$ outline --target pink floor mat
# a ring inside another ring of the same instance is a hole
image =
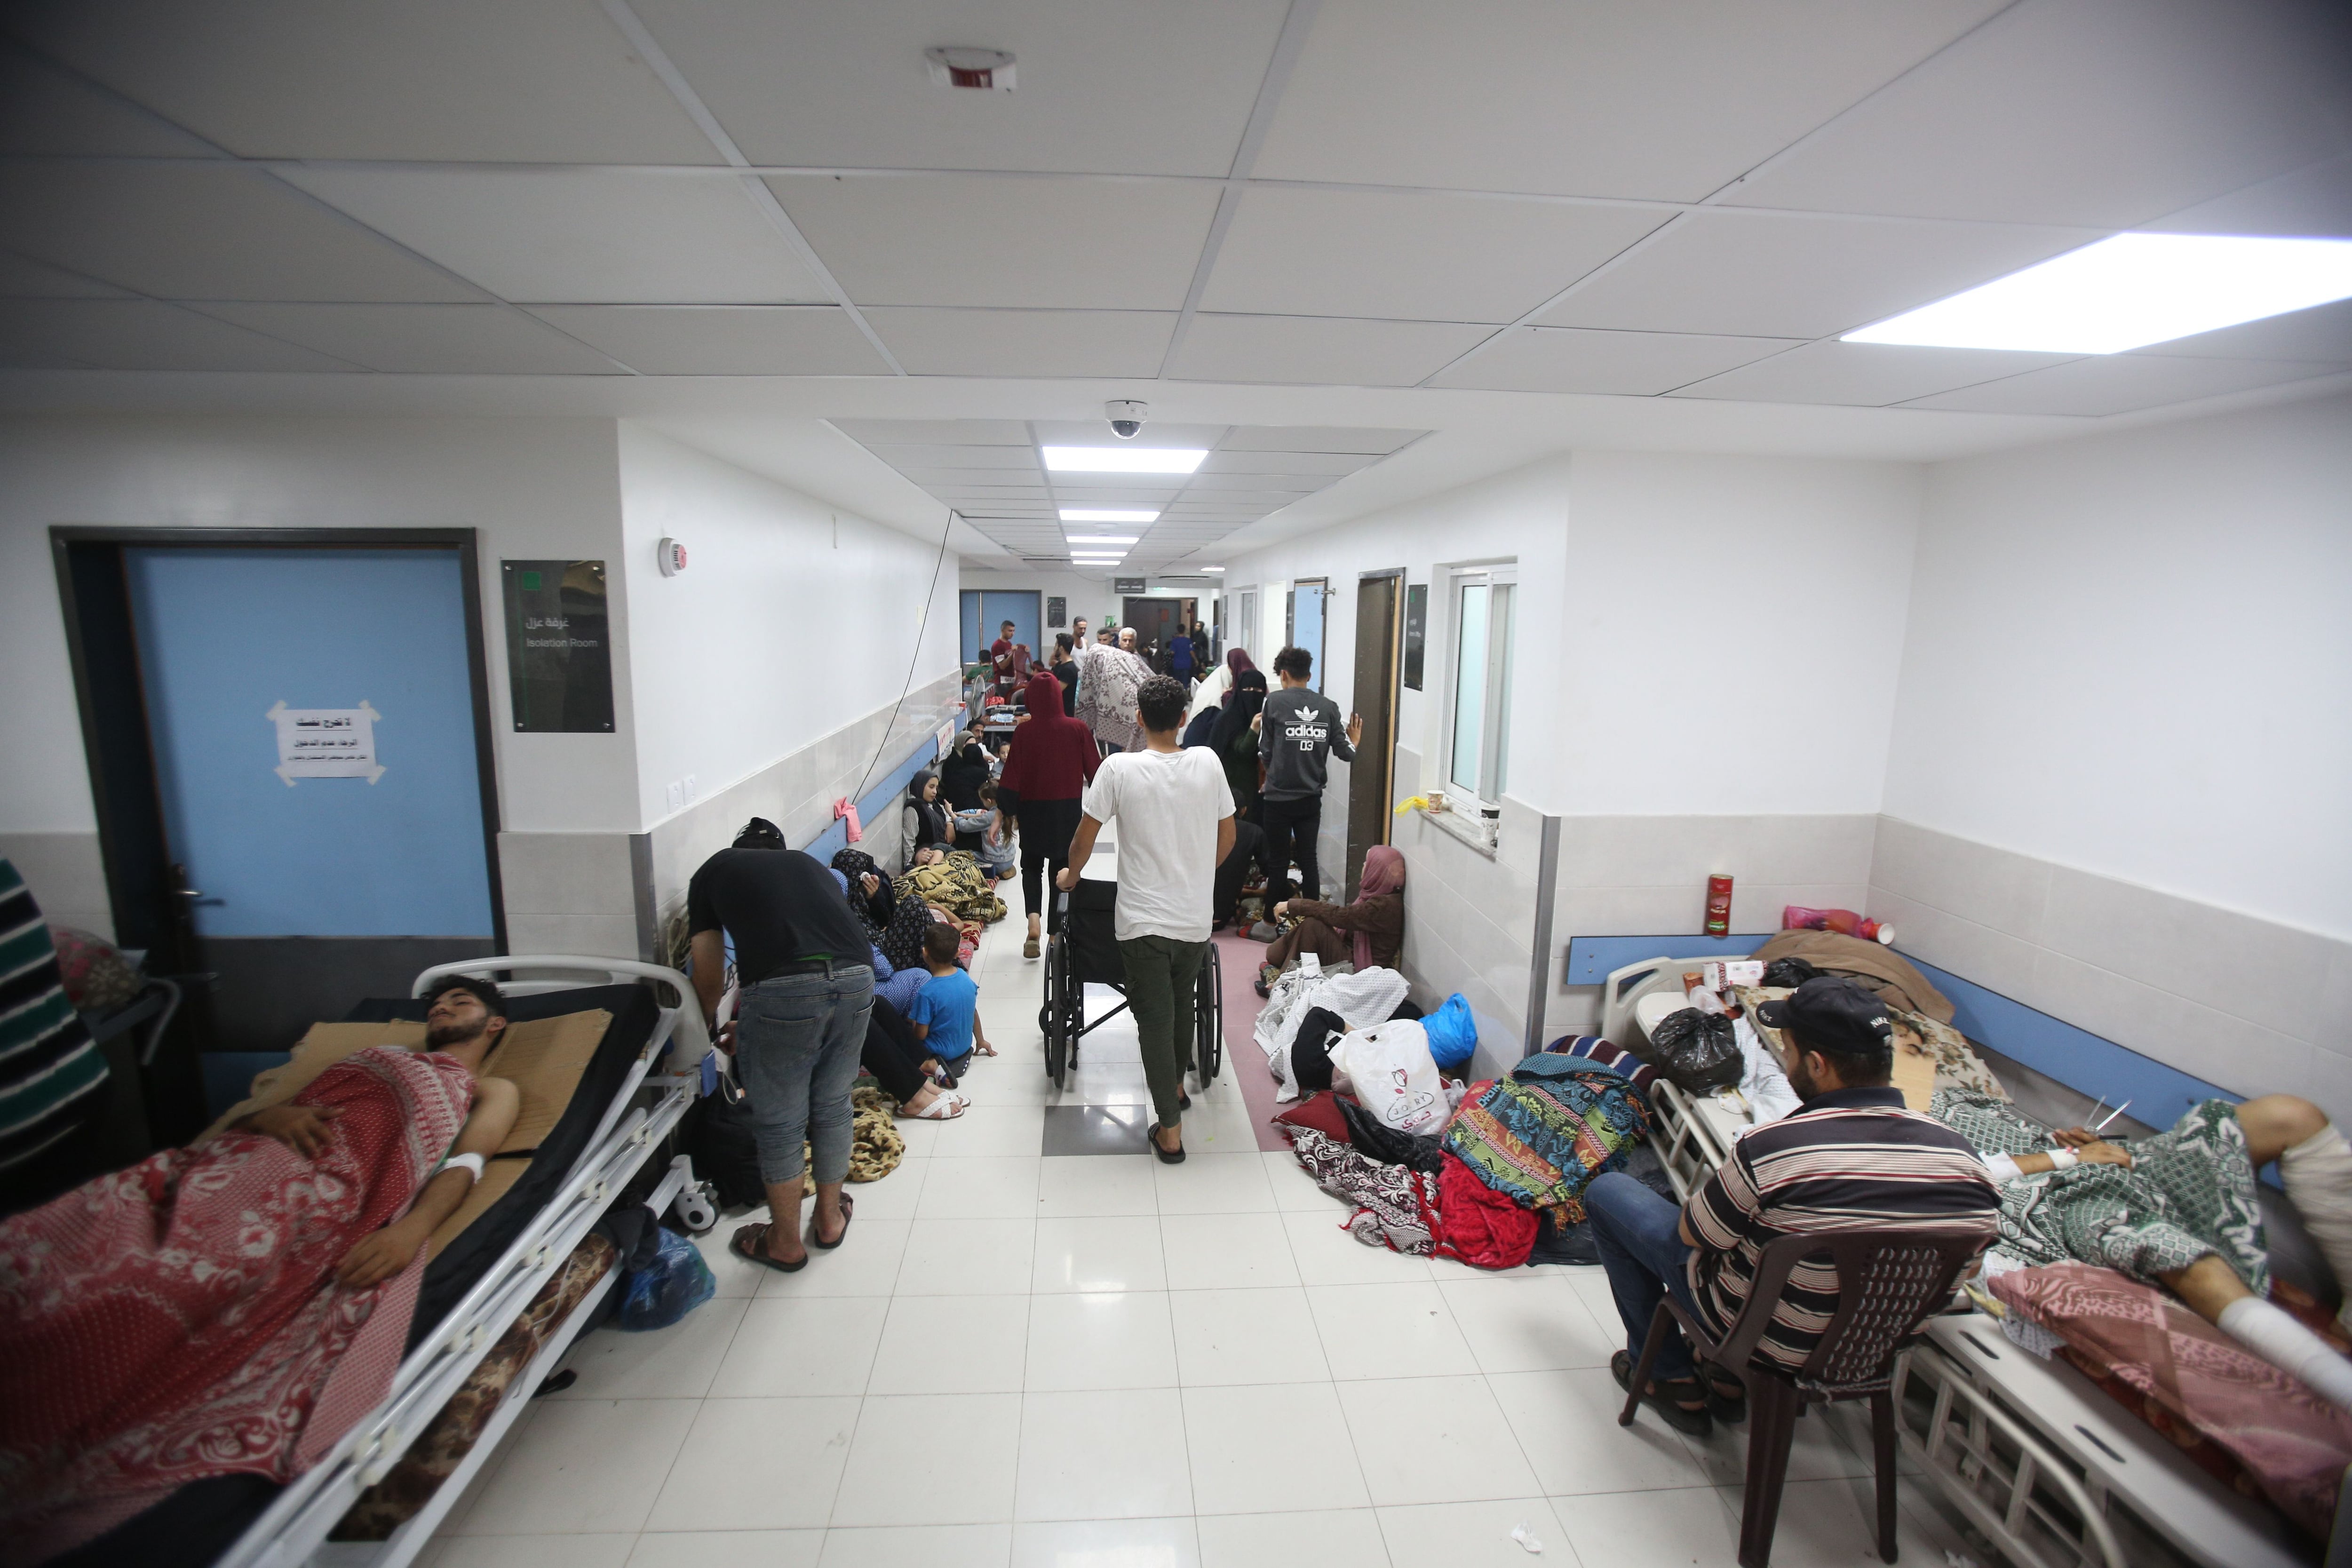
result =
[[[1254,1026],[1263,1001],[1255,993],[1255,982],[1266,945],[1230,931],[1219,931],[1213,936],[1220,954],[1223,1004],[1223,1023],[1226,1047],[1223,1070],[1238,1084],[1250,1113],[1259,1150],[1288,1152],[1290,1141],[1272,1123],[1274,1115],[1285,1107],[1275,1100],[1278,1087],[1267,1068],[1265,1056],[1254,1037]]]

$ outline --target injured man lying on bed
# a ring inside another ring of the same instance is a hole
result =
[[[514,1083],[476,1075],[506,1024],[500,993],[483,981],[453,980],[433,1000],[419,1048],[377,1044],[340,1058],[284,1099],[217,1125],[186,1149],[166,1151],[0,1224],[0,1564],[38,1563],[100,1535],[194,1479],[242,1474],[281,1483],[311,1466],[384,1396],[400,1361],[433,1231],[456,1210],[514,1124],[520,1100]]]
[[[2196,1104],[2168,1131],[2123,1144],[2080,1127],[2050,1133],[1998,1099],[1967,1090],[1938,1089],[1930,1110],[1977,1146],[2002,1189],[1999,1252],[2033,1266],[2077,1261],[2107,1267],[2145,1284],[2162,1284],[2204,1319],[2274,1366],[2294,1374],[2336,1405],[2352,1411],[2352,1365],[2323,1339],[2269,1300],[2269,1259],[2255,1190],[2255,1172],[2277,1160],[2284,1190],[2348,1295],[2342,1321],[2352,1327],[2352,1147],[2316,1105],[2291,1095],[2269,1095],[2234,1105],[2217,1099]]]

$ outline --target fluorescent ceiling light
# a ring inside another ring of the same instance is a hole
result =
[[[1130,545],[1138,542],[1138,536],[1105,535],[1066,535],[1066,542],[1084,545]]]
[[[1194,472],[1208,455],[1205,449],[1184,449],[1045,446],[1042,452],[1048,470],[1069,472],[1188,474]]]
[[[1200,567],[1201,572],[1210,574],[1223,574],[1227,568],[1220,565]]]
[[[2137,233],[2115,236],[1932,304],[1843,335],[1843,342],[2092,354],[2114,353],[2352,297],[2352,240]]]
[[[1150,523],[1160,515],[1159,510],[1065,508],[1060,510],[1059,516],[1062,521],[1108,523]]]
[[[1087,554],[1077,554],[1071,558],[1076,563],[1114,563],[1124,559],[1124,555],[1113,554],[1107,555]]]

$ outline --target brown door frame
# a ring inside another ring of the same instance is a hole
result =
[[[1355,616],[1355,654],[1351,707],[1366,719],[1363,741],[1351,769],[1344,891],[1352,900],[1360,884],[1362,861],[1370,846],[1389,843],[1392,824],[1389,807],[1393,795],[1397,713],[1400,707],[1405,568],[1360,573]],[[1365,612],[1368,586],[1384,589],[1385,614],[1369,624]],[[1375,768],[1367,772],[1365,752],[1369,747],[1377,760]],[[1376,629],[1382,635],[1380,642],[1367,646],[1367,633]],[[1366,675],[1373,677],[1368,691]]]

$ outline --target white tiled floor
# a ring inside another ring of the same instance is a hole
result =
[[[1317,1563],[1465,1568],[1528,1561],[1509,1532],[1523,1523],[1556,1565],[1730,1564],[1737,1542],[1744,1434],[1685,1442],[1649,1415],[1621,1430],[1607,1362],[1619,1332],[1598,1270],[1536,1269],[1493,1275],[1372,1251],[1339,1228],[1343,1210],[1306,1181],[1287,1154],[1257,1152],[1231,1074],[1194,1100],[1181,1167],[1135,1155],[1040,1158],[1044,1106],[1149,1102],[1124,1018],[1088,1037],[1072,1088],[1056,1094],[1043,1075],[1034,1012],[1039,965],[1021,961],[1018,918],[990,931],[978,967],[990,1037],[1005,1054],[967,1081],[977,1104],[958,1122],[908,1125],[908,1158],[886,1180],[861,1187],[849,1241],[793,1276],[763,1271],[725,1254],[731,1219],[701,1241],[720,1294],[674,1328],[645,1335],[600,1331],[573,1350],[574,1386],[536,1404],[422,1560],[427,1568],[1226,1568]],[[1867,1426],[1844,1410],[1801,1423],[1773,1561],[1788,1568],[1872,1561]],[[1925,1493],[1906,1483],[1903,1560],[1931,1564],[1964,1543]]]

